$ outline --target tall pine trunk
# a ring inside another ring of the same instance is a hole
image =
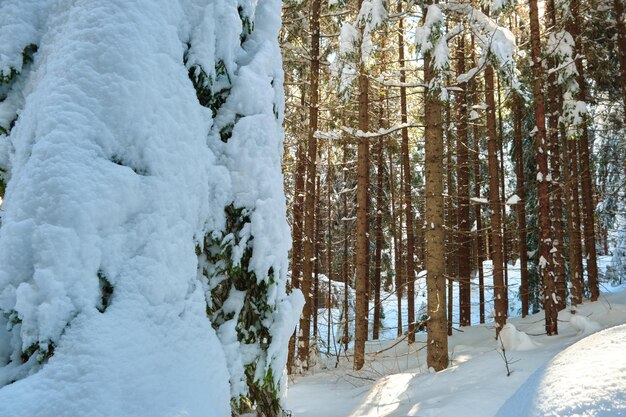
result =
[[[557,320],[556,297],[551,253],[552,247],[550,212],[548,175],[548,147],[546,141],[545,110],[543,87],[543,71],[541,61],[540,29],[537,0],[529,0],[530,12],[531,52],[533,67],[533,90],[536,126],[535,133],[536,150],[539,210],[539,227],[540,231],[539,252],[539,267],[543,290],[542,298],[545,315],[545,327],[548,335],[554,335],[558,333],[557,326]]]
[[[315,215],[317,143],[315,133],[318,129],[319,80],[320,64],[319,60],[320,40],[320,16],[321,0],[312,0],[310,20],[311,40],[310,87],[308,142],[308,158],[306,184],[304,226],[304,246],[303,273],[301,289],[305,297],[305,301],[300,322],[298,353],[300,365],[304,370],[308,369],[309,344],[312,306],[311,289],[316,240],[314,235]]]
[[[470,278],[472,266],[471,261],[472,242],[470,232],[469,178],[470,180],[469,157],[468,151],[469,145],[467,126],[467,98],[464,89],[456,93],[456,124],[457,128],[456,149],[457,169],[456,167],[457,185],[457,263],[459,274],[459,322],[461,326],[469,326],[471,322],[471,301]],[[465,74],[465,39],[461,35],[457,47],[457,74]]]
[[[529,293],[528,270],[527,236],[526,215],[526,190],[524,176],[524,164],[522,134],[522,99],[519,95],[515,95],[513,99],[514,138],[516,181],[516,194],[519,198],[516,207],[519,233],[519,237],[520,281],[521,313],[524,318],[529,312]]]
[[[581,184],[584,234],[584,245],[587,270],[588,287],[591,301],[596,301],[599,296],[599,291],[596,246],[595,227],[595,218],[594,214],[592,174],[591,169],[589,135],[587,120],[583,120],[580,127],[579,155]],[[567,21],[567,28],[575,42],[574,54],[577,58],[575,61],[578,74],[577,81],[579,89],[577,100],[587,102],[586,92],[585,69],[581,58],[582,52],[579,37],[581,20],[579,15],[578,0],[571,0],[570,5],[572,17]]]
[[[438,92],[433,92],[427,87],[425,101],[425,195],[426,199],[425,218],[426,228],[425,232],[426,250],[425,264],[427,273],[428,332],[427,337],[427,366],[433,368],[437,371],[444,369],[448,366],[448,344],[446,310],[446,284],[445,269],[446,265],[445,248],[443,181],[444,156],[442,115],[443,107],[438,97]],[[428,85],[435,76],[435,72],[430,53],[425,53],[424,58],[424,66],[425,84]]]
[[[496,122],[494,90],[494,75],[492,66],[488,65],[485,70],[484,78],[485,82],[485,94],[487,109],[487,127],[489,174],[489,201],[491,213],[490,217],[491,223],[492,261],[493,271],[494,304],[496,327],[496,336],[504,326],[507,318],[505,287],[503,272],[502,237],[501,232],[502,228],[500,192],[499,168],[498,157],[498,140],[496,128]]]
[[[403,170],[405,219],[407,240],[406,249],[406,282],[408,321],[408,342],[412,344],[415,340],[416,325],[415,320],[415,307],[414,303],[415,299],[414,291],[415,273],[415,243],[413,223],[413,213],[411,193],[411,174],[409,148],[408,128],[404,128],[400,131],[402,136],[401,149]],[[399,19],[398,46],[398,50],[400,69],[400,85],[401,124],[406,124],[408,120],[406,87],[404,85],[406,81],[404,46],[403,19]],[[398,13],[402,12],[401,1],[398,4]]]
[[[401,336],[403,332],[402,307],[402,297],[404,292],[403,289],[404,285],[403,280],[401,254],[401,241],[402,243],[401,233],[397,226],[402,224],[401,211],[396,208],[396,195],[395,191],[396,183],[394,168],[393,153],[390,147],[389,156],[389,187],[391,191],[391,225],[393,238],[394,248],[395,282],[397,305],[397,336]],[[396,220],[399,216],[399,221]]]
[[[620,75],[620,79],[622,90],[622,94],[624,118],[624,122],[626,123],[626,26],[624,22],[624,6],[621,0],[613,0],[613,6],[616,24],[617,34],[617,44],[619,57]]]
[[[368,312],[369,308],[368,281],[368,251],[369,241],[368,236],[369,232],[368,215],[369,181],[369,139],[365,137],[358,137],[357,170],[356,251],[355,257],[356,275],[356,301],[355,326],[354,369],[359,371],[364,365],[365,344],[368,332]],[[368,112],[369,108],[368,91],[368,79],[365,73],[364,65],[360,62],[358,79],[359,89],[359,131],[368,132]]]

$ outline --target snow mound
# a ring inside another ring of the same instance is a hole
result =
[[[626,357],[623,353],[626,348],[626,325],[621,325],[594,334],[574,344],[562,352],[546,365],[538,369],[500,409],[495,417],[574,416],[618,416],[626,414]]]
[[[601,328],[600,324],[592,320],[585,316],[578,314],[573,314],[569,321],[570,325],[575,328],[578,332],[578,334],[590,334],[599,331]]]
[[[535,349],[540,346],[540,345],[532,340],[527,334],[516,329],[514,325],[510,323],[507,323],[500,332],[499,336],[499,340],[506,351],[523,351]]]

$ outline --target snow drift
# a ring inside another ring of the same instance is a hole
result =
[[[545,366],[537,370],[502,407],[496,417],[555,416],[615,416],[622,415],[626,409],[626,393],[623,389],[626,384],[626,359],[623,354],[626,343],[626,325],[620,325],[594,334],[576,343],[559,354]]]

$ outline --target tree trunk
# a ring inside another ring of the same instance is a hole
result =
[[[554,233],[553,252],[554,275],[557,298],[557,309],[562,310],[566,308],[567,289],[564,251],[563,206],[562,200],[563,194],[560,179],[559,125],[559,115],[561,111],[559,104],[559,88],[557,84],[556,72],[549,72],[548,77],[548,100],[547,104],[548,116],[548,126],[547,135],[550,152],[551,181],[550,186],[551,203],[553,210],[553,229]],[[554,0],[547,0],[546,5],[546,13],[551,27],[556,27],[557,21]],[[553,58],[549,62],[549,68],[557,68]]]
[[[533,67],[533,89],[536,129],[535,139],[537,151],[536,156],[538,171],[539,226],[540,230],[539,252],[540,256],[539,267],[543,288],[543,307],[545,314],[545,327],[548,335],[554,335],[558,334],[557,325],[556,294],[554,282],[551,251],[552,247],[549,194],[548,173],[548,148],[546,140],[545,111],[543,89],[543,72],[541,58],[540,32],[537,0],[529,0],[530,12],[531,52]]]
[[[521,309],[522,318],[527,316],[529,309],[529,293],[528,270],[527,236],[526,217],[526,197],[524,175],[524,165],[522,135],[522,99],[519,95],[515,95],[513,115],[514,119],[514,137],[516,180],[516,194],[519,198],[516,208],[518,221],[519,237],[520,275],[521,284],[520,287]]]
[[[367,292],[368,274],[368,249],[369,243],[368,234],[369,230],[368,217],[369,171],[369,139],[361,136],[358,141],[357,170],[357,197],[356,254],[355,258],[356,272],[356,302],[355,327],[354,370],[360,370],[364,364],[365,342],[367,340],[368,326],[369,297]],[[359,64],[359,129],[364,132],[368,132],[368,79],[363,64]]]
[[[585,257],[587,266],[588,287],[591,301],[596,301],[599,296],[599,291],[595,232],[595,220],[593,198],[593,188],[591,167],[590,160],[590,149],[588,128],[587,121],[584,120],[580,128],[579,156],[582,197]],[[574,51],[577,58],[575,61],[578,74],[577,81],[579,88],[577,100],[587,102],[586,92],[585,69],[581,57],[582,53],[579,38],[580,19],[578,7],[578,0],[571,0],[570,5],[572,18],[568,20],[567,29],[570,33],[575,41],[575,46]]]
[[[457,155],[457,256],[459,283],[459,316],[460,326],[471,326],[471,290],[470,286],[471,264],[470,206],[469,201],[470,173],[468,151],[469,147],[467,117],[467,107],[465,89],[456,93],[457,139],[456,147]],[[457,47],[457,74],[463,74],[465,70],[465,46],[464,37],[460,35]]]
[[[315,255],[314,264],[314,277],[313,300],[313,334],[314,338],[318,337],[318,323],[319,301],[319,275],[321,258],[320,254],[320,250],[322,246],[321,231],[321,177],[318,171],[316,182],[315,216],[315,247],[314,251]]]
[[[566,175],[564,183],[565,199],[567,205],[569,242],[569,257],[571,289],[571,305],[577,305],[583,303],[584,289],[581,238],[581,229],[580,206],[578,184],[577,180],[578,176],[578,163],[577,140],[568,140],[564,125],[560,129],[563,143],[563,148],[564,160],[568,162],[568,167],[564,171]]]
[[[397,216],[400,216],[399,224],[402,225],[401,210],[396,210],[395,180],[393,154],[390,148],[389,155],[389,187],[391,191],[391,208],[392,212],[391,219],[392,225],[391,223],[394,246],[395,283],[396,290],[398,318],[397,321],[397,336],[402,336],[403,332],[402,307],[403,286],[401,252],[401,234],[398,229],[396,220]]]
[[[508,260],[509,260],[507,243],[508,241],[506,209],[506,191],[505,186],[506,174],[506,170],[504,162],[504,140],[502,111],[500,85],[500,81],[498,76],[497,81],[498,120],[498,145],[500,169],[500,197],[502,217],[501,216],[502,226],[502,245],[503,267],[504,295],[504,307],[508,317],[509,304],[508,293],[509,288],[508,273]]]
[[[415,244],[413,224],[413,214],[411,192],[411,176],[408,130],[406,127],[401,130],[402,138],[401,147],[403,171],[404,175],[404,201],[405,211],[407,244],[406,245],[406,277],[407,299],[408,321],[408,343],[413,343],[415,340],[416,325],[415,320],[415,297],[414,293],[415,271],[414,255],[415,253]],[[400,69],[400,84],[406,83],[406,78],[404,48],[403,20],[399,19],[398,45],[398,49]],[[406,87],[401,86],[400,91],[401,113],[401,123],[406,124],[408,119],[407,110],[407,106]],[[401,1],[398,4],[398,12],[402,12]]]
[[[481,204],[475,204],[474,212],[476,223],[476,258],[479,281],[479,323],[485,323],[485,294],[483,265],[484,257],[484,246],[482,237],[483,229],[481,211]],[[481,174],[479,157],[480,151],[480,131],[478,123],[475,120],[472,127],[473,145],[473,160],[474,182],[474,191],[475,197],[480,198],[481,194]],[[470,94],[470,100],[472,105],[477,105],[479,101],[477,92],[478,80],[475,78],[470,81],[468,86]],[[474,38],[472,35],[471,50],[471,60],[475,63],[475,53],[474,55],[475,43]]]
[[[615,16],[617,33],[617,42],[619,58],[620,72],[620,79],[622,91],[623,106],[624,104],[623,112],[626,113],[626,27],[624,20],[624,6],[621,0],[613,0],[613,7]],[[626,114],[624,116],[624,123],[626,123]]]
[[[507,314],[505,296],[505,288],[503,274],[502,241],[501,228],[501,212],[500,189],[498,154],[498,141],[496,129],[496,123],[494,89],[494,75],[492,65],[487,65],[484,76],[487,111],[487,126],[488,148],[489,174],[489,200],[491,212],[491,231],[490,235],[493,249],[491,255],[493,266],[494,305],[496,326],[496,337],[502,328],[506,324]]]
[[[292,249],[292,268],[291,283],[293,288],[300,288],[301,284],[302,261],[303,255],[303,244],[302,240],[303,234],[303,212],[306,170],[307,169],[306,158],[306,148],[303,140],[298,140],[296,155],[296,168],[294,182],[294,191],[292,237],[293,244]],[[295,330],[289,341],[287,366],[288,374],[292,373],[296,348],[296,333]],[[305,106],[305,94],[306,90],[303,85],[301,89],[300,103],[303,109]],[[300,119],[304,125],[305,119],[304,114]]]
[[[328,279],[327,310],[328,317],[327,336],[327,355],[330,355],[331,337],[331,328],[333,327],[332,306],[332,279],[333,275],[332,266],[332,213],[331,198],[332,190],[331,186],[332,182],[332,144],[329,144],[327,154],[327,172],[326,179],[327,215],[326,260],[326,268]]]
[[[343,167],[343,186],[344,192],[342,193],[343,217],[343,255],[342,274],[344,285],[343,316],[344,320],[343,339],[344,351],[347,351],[349,344],[350,337],[349,336],[349,289],[349,251],[348,249],[349,243],[348,224],[346,220],[345,220],[348,216],[347,196],[345,191],[347,188],[347,143],[344,142],[343,149],[342,163]]]
[[[444,160],[442,114],[442,106],[437,96],[437,92],[432,92],[427,87],[425,101],[425,192],[426,202],[425,217],[426,229],[425,233],[426,247],[427,294],[428,306],[427,366],[439,371],[448,367],[448,349],[446,309],[445,245],[443,183],[443,168]],[[430,53],[424,55],[424,64],[425,84],[428,85],[435,76]]]
[[[304,245],[303,276],[301,289],[304,295],[305,301],[300,322],[300,338],[298,346],[298,357],[303,370],[308,369],[308,361],[311,311],[312,307],[311,290],[313,267],[315,252],[315,237],[314,232],[315,218],[314,214],[315,204],[317,145],[317,141],[314,134],[318,129],[319,80],[320,18],[321,0],[312,0],[310,20],[311,40],[310,89],[308,143],[308,158],[304,221]]]
[[[383,150],[383,137],[381,136],[378,141],[377,152],[377,172],[376,217],[375,215],[376,227],[375,268],[374,279],[374,314],[373,333],[372,338],[376,341],[379,337],[379,332],[381,316],[381,302],[380,298],[381,286],[381,264],[383,237],[382,213],[383,209],[383,171],[384,167]]]
[[[446,260],[446,267],[445,274],[447,282],[447,332],[448,336],[452,336],[453,320],[453,305],[454,285],[457,281],[456,256],[457,254],[455,236],[452,231],[456,225],[456,214],[454,208],[454,202],[452,196],[455,188],[453,177],[454,172],[452,158],[453,141],[451,125],[451,109],[450,102],[442,103],[445,107],[445,130],[444,134],[445,140],[445,149],[446,161],[445,165],[446,181],[446,186],[444,194],[444,217],[445,221],[444,236]]]

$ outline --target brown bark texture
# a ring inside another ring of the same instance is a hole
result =
[[[539,228],[540,232],[539,251],[539,267],[543,291],[542,298],[545,315],[545,327],[548,335],[554,335],[558,334],[557,325],[556,292],[554,281],[551,251],[552,247],[550,209],[548,175],[548,147],[546,141],[545,110],[543,87],[543,72],[541,60],[540,30],[537,0],[529,0],[530,11],[531,53],[533,65],[533,90],[536,128],[535,138],[536,150],[539,210]]]
[[[425,217],[426,228],[425,233],[426,253],[425,260],[427,275],[427,307],[428,311],[427,358],[427,366],[439,371],[445,369],[448,365],[448,344],[446,310],[445,244],[444,219],[443,176],[444,154],[442,116],[443,107],[436,96],[437,92],[432,92],[427,89],[425,100],[425,194],[426,198]],[[427,86],[435,75],[432,66],[431,57],[429,53],[424,55],[425,82]]]

